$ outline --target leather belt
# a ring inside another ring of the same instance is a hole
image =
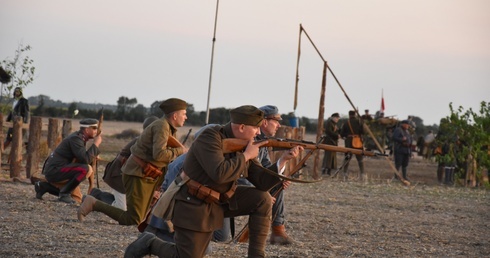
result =
[[[236,181],[232,186],[226,193],[221,194],[218,192],[190,178],[186,185],[188,188],[188,193],[197,198],[207,203],[214,203],[218,204],[221,202],[225,202],[229,200],[234,194],[237,186]],[[177,184],[186,178],[188,178],[184,171],[182,171],[179,182],[176,178],[176,182]]]

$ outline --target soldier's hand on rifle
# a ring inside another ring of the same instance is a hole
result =
[[[286,180],[282,182],[283,188],[284,190],[288,188],[291,184],[293,182],[289,181],[286,181]]]
[[[278,161],[278,166],[281,171],[285,164],[285,163],[293,158],[297,157],[304,149],[303,146],[295,146],[287,151],[283,151],[282,155],[281,156]]]
[[[257,157],[258,156],[260,147],[268,143],[268,141],[262,141],[254,144],[254,140],[253,139],[249,141],[247,146],[244,152],[243,152],[246,161],[251,160]]]

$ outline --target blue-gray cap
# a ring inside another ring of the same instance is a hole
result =
[[[272,105],[267,105],[259,108],[260,110],[264,112],[264,118],[267,119],[273,119],[279,121],[283,120],[282,119],[277,107]]]

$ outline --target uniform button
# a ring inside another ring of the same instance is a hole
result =
[[[243,178],[243,174],[242,174],[239,176]]]
[[[190,201],[190,197],[187,197],[187,200]]]

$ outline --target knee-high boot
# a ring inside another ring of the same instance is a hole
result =
[[[407,176],[407,167],[402,167],[402,175],[405,180],[409,181],[408,177]]]
[[[58,196],[59,196],[59,189],[48,182],[41,181],[37,181],[34,185],[35,185],[36,197],[37,199],[41,199],[42,201],[42,196],[47,192],[53,195]]]
[[[59,201],[65,202],[68,203],[74,203],[74,201],[71,197],[71,193],[80,183],[81,182],[77,180],[75,176],[74,178],[70,179],[60,190],[59,197]]]
[[[249,222],[249,240],[248,257],[265,257],[265,247],[269,230],[271,223],[271,217],[266,217],[250,215]]]

